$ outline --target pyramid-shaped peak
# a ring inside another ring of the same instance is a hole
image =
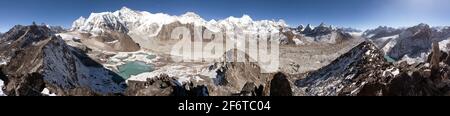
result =
[[[181,16],[184,17],[188,17],[197,18],[201,18],[200,15],[199,15],[194,12],[186,12],[186,13]]]
[[[81,16],[77,19],[80,20],[85,20],[86,18],[82,16]]]
[[[429,27],[429,25],[424,23],[421,23],[416,26],[418,27]]]
[[[130,14],[135,13],[138,11],[129,8],[125,6],[123,7],[119,10],[114,13],[128,14],[132,13]]]
[[[119,10],[122,11],[133,11],[133,10],[125,6],[124,6]]]
[[[245,14],[240,18],[244,20],[248,20],[252,21],[253,20],[249,15]]]

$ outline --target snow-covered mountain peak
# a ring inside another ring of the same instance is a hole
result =
[[[83,22],[87,19],[85,17],[81,16],[75,21],[83,21]]]
[[[142,15],[141,11],[138,11],[130,9],[126,7],[123,7],[119,10],[114,12],[113,14],[116,16],[118,16],[118,17],[127,19],[128,17],[128,20],[136,19],[141,16],[142,16]]]
[[[127,32],[128,30],[125,26],[124,28],[124,24],[120,18],[114,14],[110,12],[104,12],[100,13],[91,13],[91,14],[88,19],[87,18],[83,25],[79,27],[79,30],[89,32],[102,33],[106,31],[113,30],[120,32]]]
[[[208,20],[208,24],[215,24],[219,23],[215,20],[213,19],[209,21]]]
[[[76,20],[73,22],[72,27],[73,27],[72,30],[78,30],[79,28],[79,27],[83,26],[86,20],[87,19],[82,16],[80,17]]]
[[[216,32],[223,30],[230,31],[235,29],[240,28],[248,32],[259,33],[276,33],[280,30],[278,29],[289,26],[282,20],[277,21],[271,20],[262,20],[254,21],[250,16],[245,14],[241,17],[234,17],[232,16],[225,19],[219,19],[207,21],[197,14],[193,12],[188,12],[179,16],[162,13],[152,13],[145,11],[137,11],[124,7],[118,11],[112,12],[92,13],[87,19],[81,18],[75,21],[72,28],[73,31],[78,31],[94,33],[95,34],[112,31],[117,31],[126,33],[130,33],[140,35],[151,37],[156,37],[164,26],[178,22],[182,24],[191,24],[197,27],[204,27],[209,30]]]
[[[239,18],[237,17],[231,16],[225,19],[225,21],[235,23],[248,24],[253,22],[253,19],[249,16],[245,14],[243,16]]]
[[[416,26],[420,27],[429,27],[429,25],[424,23],[421,23]]]
[[[136,12],[136,11],[129,8],[125,6],[124,6],[119,10],[117,11],[120,12],[125,13],[130,12]]]
[[[201,19],[201,16],[193,12],[187,12],[180,17],[187,17],[197,19]]]
[[[182,15],[177,17],[177,20],[181,22],[183,24],[193,23],[193,24],[197,26],[201,26],[205,25],[207,21],[205,20],[199,15],[193,12],[186,12],[186,13]]]
[[[253,20],[249,15],[245,14],[241,17],[241,20],[248,21],[253,21]]]

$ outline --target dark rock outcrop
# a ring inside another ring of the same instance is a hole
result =
[[[216,78],[201,78],[205,80],[204,81],[196,84],[200,85],[204,85],[208,87],[211,96],[269,96],[270,80],[274,74],[263,73],[264,69],[260,67],[258,62],[255,62],[254,58],[242,51],[237,49],[231,49],[223,55],[223,56],[220,60],[209,67],[209,72],[216,72]]]
[[[446,52],[442,51],[440,51],[440,56],[439,60],[440,62],[443,61],[445,62],[446,58],[447,60],[448,54]],[[434,53],[433,50],[428,56],[426,62],[427,63],[431,63],[432,55],[433,57]]]
[[[267,78],[264,78],[261,73],[262,71],[261,67],[259,66],[257,62],[252,62],[251,57],[247,54],[237,49],[232,49],[225,53],[223,57],[222,62],[216,63],[217,67],[217,76],[213,81],[216,86],[225,86],[231,91],[235,91],[231,93],[238,93],[243,88],[246,83],[251,82],[255,84],[256,85],[261,85],[265,84]],[[242,58],[246,59],[244,60],[240,59]]]
[[[292,91],[290,83],[290,81],[288,80],[286,75],[282,73],[278,73],[276,74],[275,74],[273,79],[271,80],[270,85],[270,96],[293,96]]]
[[[435,74],[438,73],[440,67],[439,64],[442,60],[441,55],[441,51],[439,50],[439,46],[438,42],[433,42],[432,46],[432,50],[433,54],[431,56],[431,62],[430,60],[431,68],[430,66],[431,70],[431,74]]]
[[[174,77],[170,77],[165,74],[160,75],[160,76],[152,78],[148,78],[146,82],[138,81],[128,81],[128,85],[129,85],[125,93],[125,95],[130,96],[209,96],[208,89],[207,87],[202,85],[198,86],[194,86],[193,83],[187,83],[183,84],[183,85],[177,82]]]
[[[239,96],[263,96],[263,92],[264,88],[262,85],[258,86],[257,86],[252,82],[247,82],[242,89],[240,93],[234,95]]]
[[[302,32],[302,34],[309,34],[313,32],[312,28],[310,24],[308,24]]]
[[[3,90],[6,95],[13,96],[42,96],[41,91],[44,89],[45,85],[42,75],[41,75],[37,73],[32,73],[30,74],[22,75],[19,77],[11,77],[11,76],[5,80],[5,89]]]
[[[295,29],[299,32],[303,31],[304,28],[306,28],[302,25],[300,25]]]
[[[443,60],[444,63],[448,65],[450,65],[450,55],[446,55],[448,56],[444,59]]]

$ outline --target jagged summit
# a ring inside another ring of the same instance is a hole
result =
[[[118,11],[121,12],[133,12],[135,11],[125,6],[124,6]]]
[[[29,26],[15,25],[13,28],[4,34],[3,39],[0,40],[0,43],[9,43],[15,41],[20,41],[20,46],[24,47],[29,45],[33,43],[41,40],[46,39],[51,35],[54,34],[47,26],[43,25],[33,25]]]
[[[310,33],[312,30],[312,28],[310,24],[307,24],[307,25],[303,31],[303,33]]]
[[[194,12],[187,12],[184,14],[180,16],[183,17],[188,17],[197,19],[201,19],[201,16],[197,14]]]
[[[232,16],[231,16],[224,20],[232,20],[236,21],[249,22],[253,21],[253,20],[249,15],[245,14],[243,15],[239,18]]]
[[[334,28],[333,29],[332,25],[328,25],[322,22],[321,24],[313,28],[309,23],[302,31],[296,30],[299,32],[307,36],[309,36],[313,37],[326,35],[331,33],[332,32],[338,30]]]

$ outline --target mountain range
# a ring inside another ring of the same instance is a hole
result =
[[[447,46],[448,42],[447,40],[450,36],[450,27],[431,27],[426,24],[420,24],[415,26],[407,28],[402,28],[398,29],[387,27],[379,27],[375,29],[365,31],[363,35],[370,40],[375,42],[379,48],[383,49],[384,52],[390,57],[396,60],[407,60],[411,62],[415,60],[421,60],[423,61],[430,52],[431,46],[433,41],[439,42],[441,48],[440,49],[446,52],[448,52]]]
[[[39,25],[35,24],[27,26],[17,25],[7,32],[0,35],[0,95],[17,96],[138,96],[289,96],[293,95],[300,96],[433,96],[450,95],[448,68],[450,61],[449,49],[450,27],[431,27],[426,24],[419,24],[415,26],[406,28],[395,28],[383,26],[363,31],[351,28],[339,28],[323,23],[315,27],[310,25],[291,27],[282,20],[260,20],[256,21],[246,14],[241,17],[229,17],[225,19],[207,21],[191,11],[179,16],[175,16],[162,13],[152,13],[145,11],[138,11],[123,7],[117,11],[111,12],[91,13],[88,18],[81,17],[74,21],[70,29],[64,29],[58,26]],[[199,29],[203,32],[207,31],[218,33],[236,34],[240,31],[257,34],[274,34],[278,36],[266,38],[257,37],[259,41],[275,40],[280,46],[280,67],[278,71],[261,73],[264,68],[257,63],[249,62],[254,60],[246,51],[235,49],[228,50],[213,61],[197,63],[177,63],[170,54],[171,49],[179,41],[170,39],[171,32],[178,27],[186,27],[193,36],[197,33],[193,31]],[[245,62],[226,62],[242,53],[246,57]]]

